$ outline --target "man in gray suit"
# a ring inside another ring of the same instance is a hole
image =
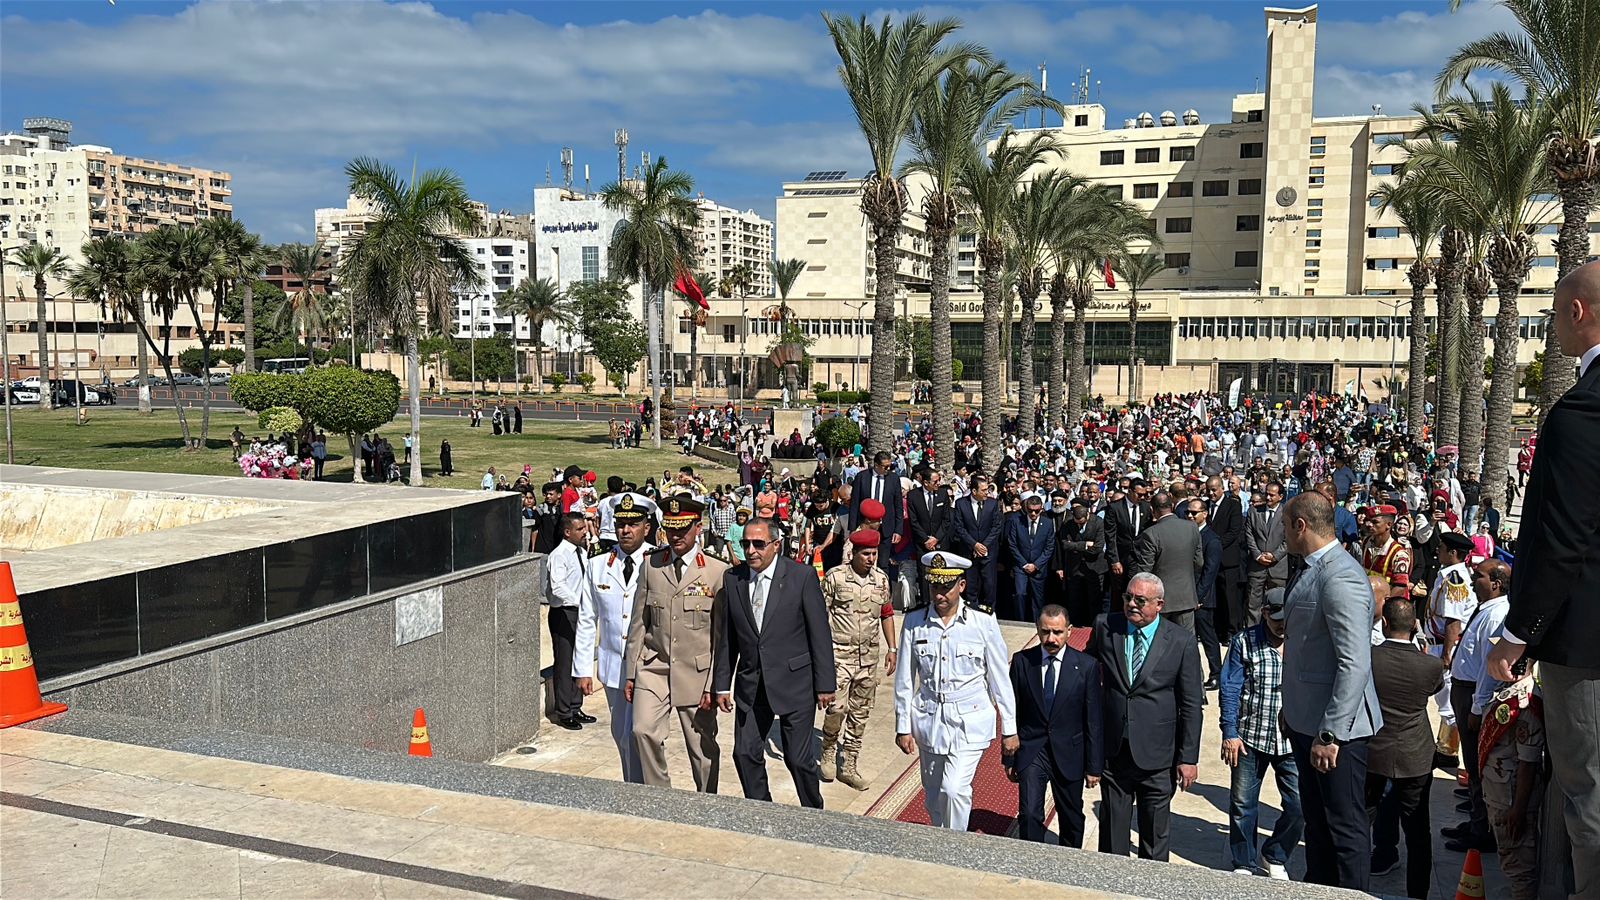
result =
[[[1287,591],[1287,641],[1284,649],[1281,716],[1301,775],[1301,797],[1306,826],[1306,881],[1366,891],[1370,874],[1372,837],[1364,803],[1369,740],[1384,725],[1372,676],[1372,630],[1376,602],[1363,567],[1338,543],[1333,505],[1315,491],[1297,495],[1282,511],[1287,549],[1306,561]]]
[[[1139,535],[1134,554],[1134,571],[1153,573],[1159,577],[1165,589],[1165,603],[1161,614],[1164,619],[1185,628],[1193,634],[1195,630],[1195,611],[1198,606],[1196,586],[1198,577],[1206,565],[1198,526],[1174,514],[1175,500],[1169,491],[1157,491],[1150,500],[1152,523]]]
[[[1269,483],[1249,514],[1245,529],[1245,540],[1248,575],[1247,606],[1244,622],[1237,625],[1241,629],[1253,626],[1260,621],[1263,594],[1271,588],[1285,586],[1288,575],[1288,548],[1285,542],[1285,529],[1282,502],[1284,491],[1282,484],[1275,481]]]

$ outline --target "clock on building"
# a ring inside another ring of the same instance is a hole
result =
[[[1296,190],[1292,187],[1286,187],[1280,189],[1276,195],[1276,201],[1280,207],[1291,207],[1296,201],[1298,196]]]

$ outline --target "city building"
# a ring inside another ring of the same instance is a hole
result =
[[[876,291],[876,263],[872,252],[874,229],[860,209],[863,178],[839,170],[808,173],[801,181],[783,183],[783,192],[776,202],[779,258],[800,258],[808,263],[791,290],[790,298],[855,298],[871,296]],[[911,202],[897,242],[898,278],[908,292],[927,291],[931,256],[923,218],[918,212],[927,189],[918,181],[911,182]]]
[[[459,288],[455,291],[454,322],[453,335],[459,338],[476,337],[503,337],[525,342],[531,336],[527,320],[498,312],[506,296],[514,287],[529,278],[532,243],[526,240],[507,237],[466,238],[465,242],[479,265],[483,285],[471,291]],[[519,371],[532,372],[531,359],[519,365]]]
[[[72,123],[59,119],[40,117],[25,119],[23,132],[0,135],[0,251],[9,256],[14,249],[35,242],[58,249],[72,266],[82,262],[81,247],[91,239],[113,235],[135,238],[164,224],[195,226],[209,218],[231,218],[231,177],[228,173],[120,154],[106,146],[71,143]],[[46,286],[46,332],[51,334],[53,366],[58,373],[73,371],[90,380],[134,374],[139,337],[134,325],[102,310],[97,299],[70,297],[63,280],[49,279]],[[17,269],[7,266],[5,288],[9,354],[14,373],[36,374],[39,364],[35,331],[38,314],[32,284],[17,284]],[[199,345],[190,314],[182,309],[170,325],[172,354]],[[223,345],[238,345],[242,335],[241,326],[223,323]],[[168,330],[152,308],[146,314],[158,343]],[[202,318],[209,323],[212,302],[208,291],[201,294]]]
[[[773,223],[750,210],[741,211],[720,205],[702,195],[694,202],[699,215],[694,239],[699,254],[694,273],[706,277],[708,283],[702,286],[708,293],[717,290],[717,286],[739,265],[747,266],[752,276],[750,292],[751,297],[770,297],[776,294],[769,267],[774,254]]]

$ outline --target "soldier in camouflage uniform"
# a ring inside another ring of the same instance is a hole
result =
[[[877,563],[882,534],[875,529],[864,529],[851,534],[852,560],[829,571],[823,581],[823,592],[830,619],[838,687],[835,701],[827,708],[823,728],[821,779],[828,782],[836,779],[858,791],[867,789],[869,783],[857,772],[857,758],[878,682],[878,633],[882,634],[889,651],[885,665],[891,672],[896,664],[896,639],[888,578]],[[838,765],[837,751],[843,749],[843,766]]]
[[[1494,691],[1484,709],[1479,747],[1484,799],[1496,841],[1501,869],[1509,884],[1511,900],[1534,900],[1538,894],[1539,879],[1538,862],[1540,806],[1543,789],[1540,772],[1545,746],[1542,699],[1531,676],[1511,685],[1490,680]]]

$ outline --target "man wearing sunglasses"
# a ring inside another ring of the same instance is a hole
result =
[[[734,762],[746,799],[772,801],[765,764],[766,736],[775,717],[780,721],[784,759],[803,807],[822,808],[819,765],[811,744],[817,712],[835,701],[836,675],[830,624],[815,570],[782,555],[780,535],[771,519],[757,518],[747,525],[741,542],[746,561],[728,572],[716,647],[714,684],[723,712],[735,711]]]

